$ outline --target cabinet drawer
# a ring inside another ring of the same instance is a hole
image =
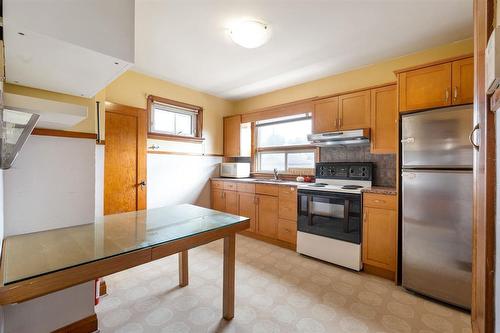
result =
[[[224,181],[216,180],[212,180],[211,183],[212,189],[224,189]]]
[[[240,192],[251,193],[255,193],[255,184],[251,184],[240,182],[238,183],[237,184],[237,191]]]
[[[389,195],[369,193],[365,193],[364,196],[364,203],[363,201],[364,206],[378,208],[394,210],[398,209],[397,208],[397,197],[393,195]]]
[[[237,182],[226,182],[228,181],[224,182],[224,188],[225,190],[229,190],[236,191],[237,184],[235,183]]]
[[[280,197],[279,202],[279,217],[285,219],[296,221],[297,219],[297,201],[295,200],[282,200]]]
[[[274,196],[278,196],[279,192],[278,185],[266,184],[255,184],[255,192],[259,194],[262,194]]]
[[[296,243],[297,231],[297,222],[281,219],[279,219],[278,226],[278,239],[279,239],[283,241],[295,244]]]
[[[283,186],[279,186],[279,195],[280,199],[282,198],[286,200],[296,199],[297,194],[297,190],[296,186],[287,186],[281,185]]]

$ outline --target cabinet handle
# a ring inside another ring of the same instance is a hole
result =
[[[385,203],[385,200],[383,200],[375,199],[374,202],[377,203]]]
[[[474,134],[477,129],[478,131],[480,127],[479,122],[478,125],[477,123],[471,132],[470,132],[469,136],[469,140],[471,144],[474,148],[474,149],[479,150],[479,145],[474,142]]]
[[[453,96],[453,100],[456,101],[458,97],[458,88],[456,85],[454,88]]]
[[[449,88],[446,88],[445,93],[445,102],[448,102],[449,96]]]
[[[366,212],[364,212],[363,215],[363,222],[366,222]]]

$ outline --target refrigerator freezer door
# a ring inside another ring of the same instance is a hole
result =
[[[438,109],[402,116],[402,160],[403,168],[472,168],[473,149],[469,141],[468,136],[472,129],[472,120],[473,110],[472,105],[467,105],[450,108]]]
[[[402,205],[403,211],[403,232],[402,275],[404,287],[417,292],[470,310],[471,301],[472,231],[472,171],[404,171],[402,183],[403,191]]]

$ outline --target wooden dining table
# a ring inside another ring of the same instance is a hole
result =
[[[225,213],[188,204],[178,205],[110,215],[98,218],[92,223],[70,227],[8,237],[4,239],[0,271],[0,305],[18,303],[39,297],[168,256],[178,253],[179,259],[179,285],[183,287],[188,285],[188,250],[223,238],[223,318],[231,320],[234,316],[235,266],[235,249],[236,233],[250,227],[248,218]]]

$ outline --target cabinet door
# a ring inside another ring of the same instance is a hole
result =
[[[363,91],[339,96],[339,129],[344,130],[366,128],[370,128],[370,92],[369,90]]]
[[[432,108],[451,105],[451,79],[452,75],[451,67],[451,63],[436,65],[401,73],[398,76],[400,91],[400,111],[405,111]]]
[[[252,232],[256,232],[256,208],[257,210],[255,195],[248,193],[239,193],[239,215],[250,218],[250,227],[248,230]]]
[[[283,219],[279,219],[278,226],[278,239],[289,243],[296,244],[297,232],[297,222]]]
[[[315,102],[313,114],[312,116],[313,120],[313,133],[319,133],[335,131],[338,129],[338,97],[332,97]]]
[[[212,189],[212,209],[219,211],[225,211],[226,207],[226,201],[224,197],[224,191],[217,189]]]
[[[456,105],[463,104],[473,103],[474,83],[474,63],[473,58],[468,58],[460,60],[454,61],[452,64],[452,104]]]
[[[363,236],[362,249],[363,247],[363,262],[367,264],[395,272],[396,270],[396,254],[397,232],[397,224],[396,211],[384,209],[368,207],[364,207]]]
[[[378,154],[395,154],[397,146],[397,123],[398,119],[397,104],[397,89],[395,85],[384,87],[371,90],[371,153]]]
[[[295,221],[297,220],[297,190],[295,186],[280,186],[279,191],[279,219],[285,219]]]
[[[264,195],[257,195],[258,212],[258,216],[257,231],[258,233],[268,237],[277,238],[278,214],[278,198],[276,197]]]
[[[223,135],[224,151],[224,155],[228,157],[235,157],[240,156],[240,132],[241,118],[240,114],[235,116],[227,117],[224,118],[224,131]]]
[[[236,215],[238,215],[238,193],[234,191],[224,191],[225,205],[225,212]]]

